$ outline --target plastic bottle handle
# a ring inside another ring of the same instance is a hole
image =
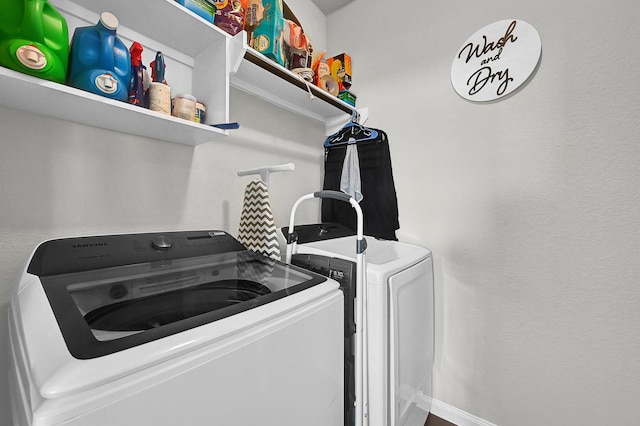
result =
[[[100,37],[102,49],[102,54],[101,58],[106,61],[105,69],[114,69],[114,64],[115,60],[114,53],[115,40],[116,34],[115,36],[116,31],[105,27],[101,22],[97,24],[105,30],[100,32]],[[105,31],[110,33],[108,37],[105,33]]]
[[[43,17],[44,6],[46,2],[45,0],[25,0],[25,8],[23,18],[22,26],[27,33],[35,35],[35,40],[41,41],[44,39],[43,22],[42,15]]]

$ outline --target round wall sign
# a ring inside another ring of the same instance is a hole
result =
[[[468,100],[481,102],[495,100],[510,94],[528,80],[538,64],[541,54],[541,40],[536,30],[527,22],[512,19],[495,22],[479,30],[468,39],[457,52],[451,68],[451,81],[454,88],[459,95]]]

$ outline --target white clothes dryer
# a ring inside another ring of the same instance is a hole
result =
[[[367,330],[368,378],[368,402],[369,426],[423,426],[431,408],[434,329],[433,292],[433,268],[431,252],[425,248],[395,241],[382,240],[366,237]],[[355,263],[356,236],[347,236],[353,232],[340,225],[325,223],[295,227],[298,239],[293,263],[314,270],[313,264],[333,264],[317,258],[346,260]],[[329,271],[328,275],[340,280],[334,274],[344,277],[343,271],[347,270],[343,264],[321,268]]]
[[[222,231],[177,232],[68,238],[44,242],[34,251],[12,295],[9,310],[11,365],[10,378],[13,425],[20,425],[208,425],[337,426],[343,423],[343,295],[337,282],[308,271],[247,251],[237,240]]]

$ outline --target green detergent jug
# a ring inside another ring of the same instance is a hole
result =
[[[68,30],[66,21],[54,7],[46,0],[2,0],[2,11],[0,15],[0,65],[27,74],[61,83],[65,83],[69,54],[69,43]]]

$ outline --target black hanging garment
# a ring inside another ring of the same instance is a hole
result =
[[[350,143],[355,143],[358,156],[362,199],[359,203],[363,213],[363,230],[365,235],[388,240],[397,240],[395,233],[399,226],[397,197],[394,184],[388,139],[386,133],[380,130],[364,128],[356,124],[358,128],[370,131],[373,136],[360,141],[357,137],[351,139]],[[334,137],[345,129],[329,137],[325,143],[325,172],[323,189],[340,191],[342,170],[349,142],[344,142],[338,139],[350,139],[344,137],[340,138]],[[339,223],[355,231],[356,227],[356,216],[352,207],[347,203],[330,199],[322,198],[321,216],[322,222],[332,222]]]

